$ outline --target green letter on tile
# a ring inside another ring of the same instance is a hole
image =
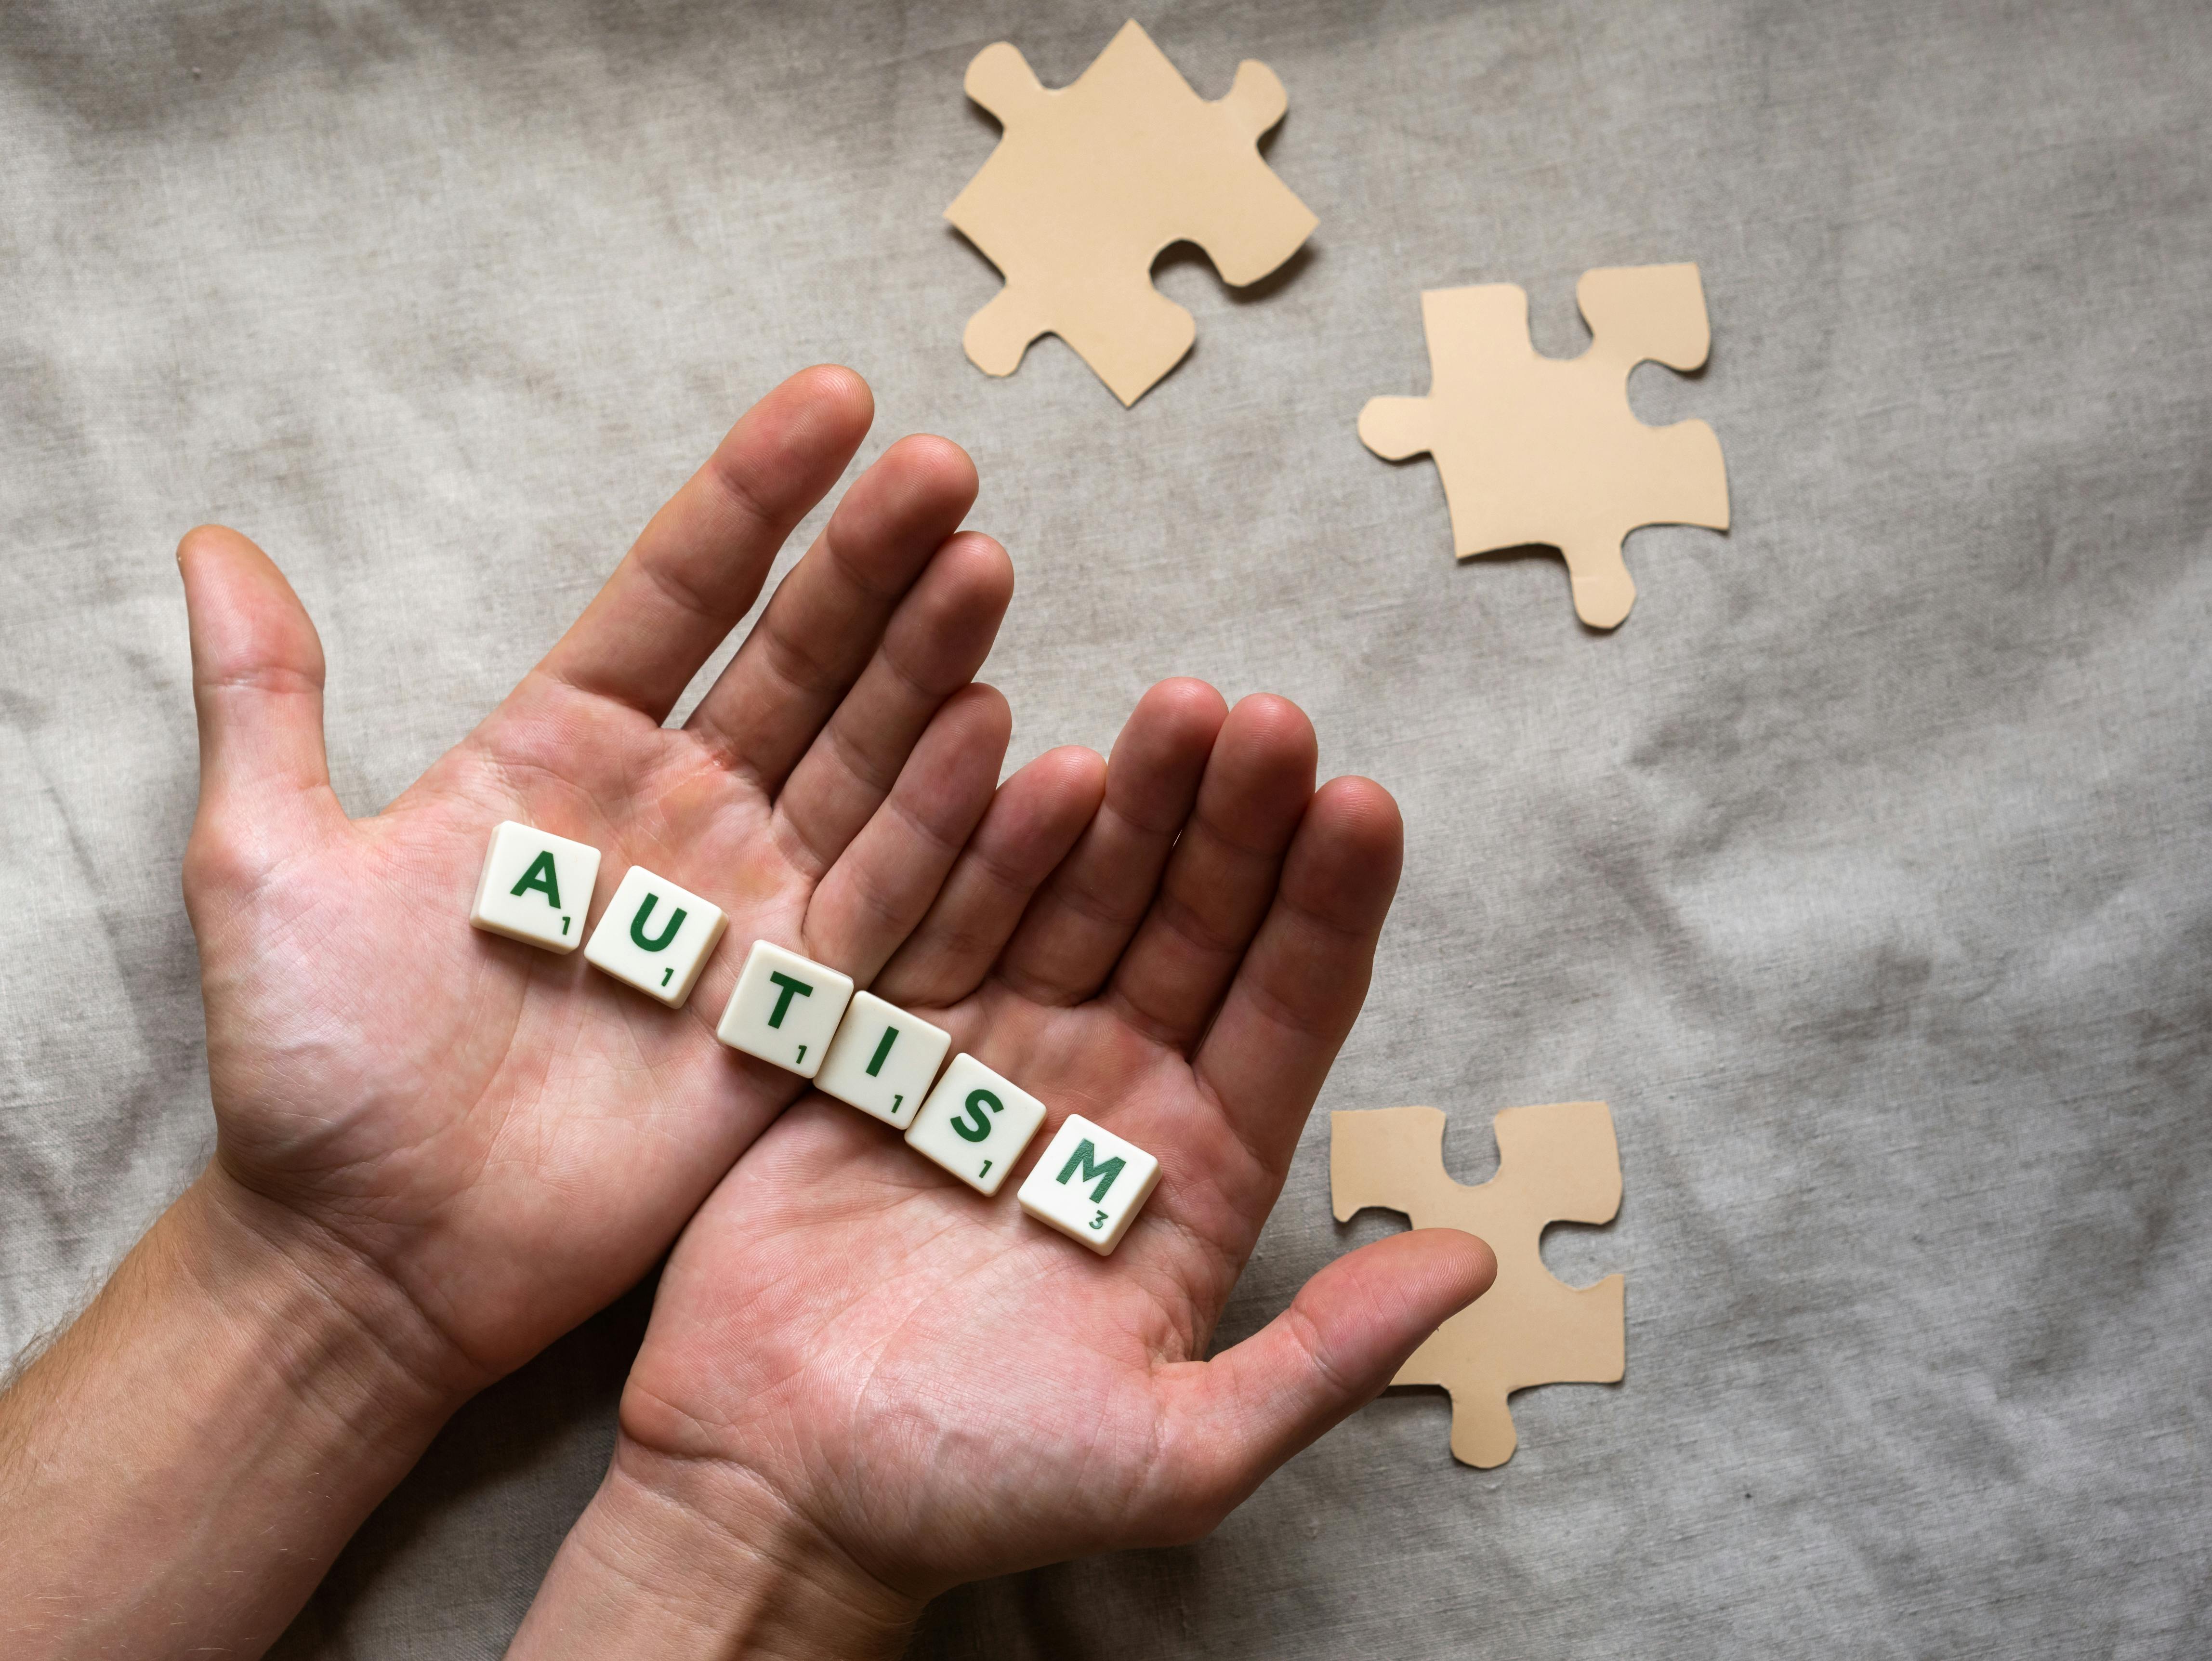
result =
[[[1094,1204],[1101,1202],[1115,1180],[1124,1169],[1125,1161],[1119,1155],[1102,1163],[1097,1162],[1097,1149],[1088,1138],[1082,1140],[1056,1179],[1059,1183],[1066,1184],[1072,1177],[1077,1177],[1079,1183],[1097,1179],[1097,1186],[1092,1189],[1091,1197]]]
[[[665,949],[672,942],[688,915],[683,907],[674,909],[665,928],[657,939],[648,939],[644,928],[659,897],[648,892],[635,916],[630,928],[631,938],[637,946],[647,952],[658,952]]]
[[[869,1077],[878,1076],[883,1064],[888,1057],[899,1034],[899,1029],[888,1025],[865,1071]]]
[[[547,849],[540,852],[510,891],[518,897],[532,890],[543,892],[552,908],[558,911],[562,904],[559,894],[556,867],[552,851]]]
[[[978,1089],[970,1092],[966,1102],[967,1120],[954,1119],[951,1127],[957,1134],[970,1142],[981,1142],[990,1135],[993,1127],[984,1110],[986,1107],[993,1113],[1001,1111],[1003,1104],[994,1093],[986,1089]]]
[[[769,977],[771,982],[780,989],[777,1000],[767,1025],[773,1029],[779,1028],[788,1010],[793,996],[811,996],[812,989],[811,985],[781,972],[772,970]]]

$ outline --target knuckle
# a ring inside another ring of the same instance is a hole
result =
[[[1212,1534],[1234,1509],[1240,1497],[1226,1480],[1227,1473],[1218,1462],[1206,1459],[1183,1473],[1166,1503],[1155,1511],[1153,1533],[1159,1545],[1180,1547],[1192,1544]]]
[[[187,843],[182,863],[182,881],[187,905],[197,906],[229,899],[251,890],[259,879],[263,863],[250,840],[204,818],[195,826]]]

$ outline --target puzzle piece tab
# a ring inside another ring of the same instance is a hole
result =
[[[1152,287],[1152,264],[1170,243],[1189,240],[1204,248],[1226,283],[1242,287],[1268,275],[1295,252],[1318,221],[1259,156],[1256,141],[1285,113],[1288,95],[1274,73],[1254,60],[1240,63],[1230,93],[1217,101],[1202,100],[1140,27],[1130,21],[1072,86],[1044,89],[1016,46],[1004,41],[986,48],[968,66],[965,92],[1005,126],[1000,143],[945,214],[1006,276],[1006,288],[968,323],[963,342],[969,359],[991,375],[1009,375],[1039,335],[1057,332],[1127,406],[1183,357],[1195,338],[1192,315]]]
[[[1431,453],[1443,480],[1459,557],[1528,545],[1554,545],[1565,557],[1577,614],[1589,626],[1610,630],[1626,618],[1636,592],[1620,553],[1627,532],[1647,524],[1690,524],[1725,531],[1730,513],[1720,442],[1707,423],[1694,419],[1655,429],[1635,418],[1626,394],[1629,372],[1648,359],[1687,372],[1706,361],[1711,332],[1696,265],[1591,269],[1577,283],[1577,304],[1595,338],[1577,359],[1540,357],[1529,340],[1526,292],[1512,283],[1425,291],[1421,301],[1432,373],[1427,397],[1370,399],[1358,421],[1361,441],[1388,460]]]
[[[1505,1109],[1492,1121],[1501,1158],[1497,1175],[1485,1184],[1463,1186],[1445,1172],[1443,1159],[1444,1111],[1417,1106],[1332,1114],[1332,1208],[1340,1222],[1368,1206],[1403,1211],[1415,1227],[1447,1226],[1477,1235],[1492,1246],[1498,1272],[1489,1293],[1443,1325],[1407,1360],[1394,1384],[1443,1385],[1453,1399],[1451,1451],[1462,1463],[1488,1469],[1509,1459],[1517,1442],[1506,1398],[1512,1390],[1547,1382],[1617,1382],[1625,1372],[1625,1282],[1617,1274],[1585,1288],[1569,1288],[1551,1275],[1539,1255],[1541,1232],[1552,1221],[1607,1222],[1616,1214],[1622,1190],[1618,1152],[1608,1107],[1600,1101]]]

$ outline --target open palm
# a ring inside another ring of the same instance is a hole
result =
[[[716,1045],[710,1027],[734,979],[733,952],[719,953],[684,1011],[666,1010],[584,964],[470,929],[469,900],[493,825],[514,818],[603,849],[602,903],[628,866],[641,863],[725,907],[733,941],[768,937],[868,979],[906,939],[991,802],[1010,727],[1003,699],[972,682],[1011,594],[1012,568],[995,543],[956,530],[975,490],[968,458],[941,439],[902,440],[854,484],[733,660],[679,730],[661,725],[689,681],[756,598],[779,545],[842,472],[870,423],[868,391],[851,372],[825,368],[796,375],[752,410],[651,525],[574,626],[486,721],[380,815],[349,823],[329,788],[320,727],[321,653],[307,617],[273,564],[234,532],[197,531],[183,546],[203,745],[203,804],[186,859],[186,894],[202,955],[220,1169],[244,1200],[297,1217],[399,1287],[472,1384],[509,1369],[639,1277],[745,1146],[801,1089],[797,1079]],[[1049,756],[1006,786],[1002,822],[1061,794],[1068,758]]]
[[[1401,827],[1392,799],[1371,782],[1344,778],[1314,791],[1315,736],[1294,705],[1256,697],[1228,711],[1211,688],[1187,680],[1157,686],[1137,708],[1081,813],[1060,811],[995,862],[979,836],[921,926],[888,964],[873,989],[951,1030],[955,1042],[1049,1105],[1028,1161],[1070,1110],[1098,1122],[1161,1159],[1161,1183],[1114,1256],[1102,1259],[1025,1217],[1008,1189],[987,1200],[915,1155],[886,1127],[817,1093],[796,1104],[754,1145],[688,1226],[668,1264],[623,1402],[617,1474],[708,1504],[721,1491],[754,1535],[759,1494],[777,1495],[832,1554],[900,1597],[924,1597],[957,1581],[1109,1547],[1185,1541],[1211,1527],[1278,1464],[1379,1389],[1426,1333],[1486,1287],[1494,1267],[1483,1243],[1446,1231],[1416,1232],[1372,1245],[1328,1268],[1259,1335],[1204,1361],[1211,1331],[1281,1186],[1307,1112],[1360,1006],[1401,861]]]

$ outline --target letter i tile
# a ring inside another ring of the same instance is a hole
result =
[[[950,1033],[864,991],[856,993],[815,1080],[818,1089],[895,1127],[905,1129],[923,1100],[950,1046]]]

